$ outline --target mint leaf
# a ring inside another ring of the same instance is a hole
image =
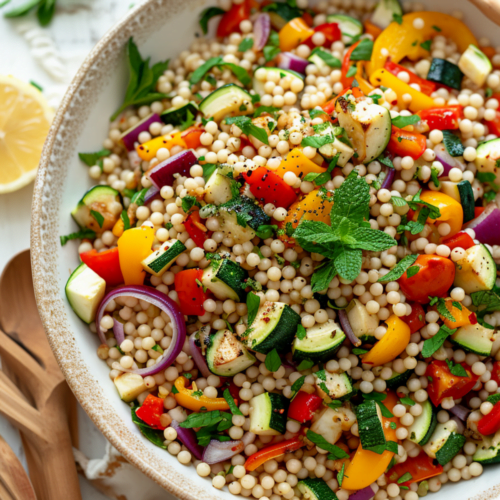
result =
[[[336,445],[331,444],[322,436],[310,430],[308,430],[306,434],[307,439],[308,439],[318,447],[327,451],[336,458],[330,458],[330,455],[328,459],[338,460],[337,459],[349,458],[349,455]]]
[[[251,38],[244,38],[240,43],[238,47],[238,51],[241,52],[245,52],[253,47],[254,43],[254,40]]]
[[[463,156],[464,150],[465,150],[459,137],[449,130],[443,130],[443,142],[448,153],[453,157]]]
[[[339,188],[335,190],[334,197],[334,204],[330,216],[332,219],[336,216],[346,217],[359,223],[366,217],[368,217],[370,199],[369,186],[364,178],[357,176],[357,172],[353,171],[355,175],[350,174]]]
[[[311,278],[311,285],[313,293],[322,291],[328,288],[331,281],[337,274],[337,270],[333,261],[329,260],[323,265],[315,269],[315,271]]]
[[[403,404],[411,406],[414,406],[416,403],[409,397],[402,397],[404,398],[400,398],[400,402]]]
[[[269,145],[268,137],[266,132],[264,129],[253,124],[250,118],[246,116],[237,116],[235,117],[226,117],[225,122],[229,125],[234,124],[243,131],[242,132],[248,136],[253,136],[265,144]]]
[[[369,228],[359,227],[354,231],[353,236],[356,241],[352,246],[363,250],[378,252],[386,250],[393,246],[397,245],[397,241],[388,234],[383,231]]]
[[[352,52],[350,58],[351,61],[370,61],[372,53],[374,44],[371,40],[367,39],[363,39],[356,47]]]
[[[202,175],[205,181],[206,182],[212,175],[218,167],[218,166],[219,165],[215,164],[205,163],[207,164],[202,165],[203,173]]]
[[[408,471],[407,473],[403,474],[397,481],[398,484],[401,484],[405,482],[409,481],[414,478],[413,477]]]
[[[456,322],[455,318],[446,306],[446,301],[442,298],[438,298],[437,307],[437,312],[442,316],[452,322]]]
[[[238,80],[244,85],[248,85],[251,83],[251,79],[247,71],[243,68],[232,63],[226,63],[221,56],[211,58],[203,64],[196,69],[192,74],[189,81],[193,85],[197,84],[202,81],[206,74],[212,69],[216,67],[222,68],[226,67],[231,70]]]
[[[424,358],[428,358],[432,356],[444,343],[446,339],[457,331],[457,329],[450,329],[443,324],[437,334],[430,338],[424,341],[423,348],[421,353]]]
[[[402,15],[395,13],[393,13],[393,21],[396,22],[401,25],[403,23],[403,19]]]
[[[137,192],[132,196],[131,200],[131,204],[135,204],[138,206],[143,206],[144,204],[145,196],[148,190],[148,188],[143,188],[142,190]]]
[[[324,254],[328,255],[330,251],[328,244],[339,240],[339,237],[330,226],[323,222],[310,220],[302,220],[295,230],[294,235],[296,241],[305,251]]]
[[[342,63],[339,59],[335,57],[330,53],[319,47],[315,47],[311,53],[310,57],[315,55],[322,59],[323,62],[330,67],[335,68],[341,68]]]
[[[447,359],[445,360],[447,364],[451,374],[456,376],[463,377],[469,377],[469,376],[463,366],[459,364],[454,364],[451,360]]]
[[[310,110],[309,111],[309,115],[311,119],[312,120],[313,120],[319,116],[320,116],[323,114],[327,116],[329,116],[324,110],[320,109],[312,109]]]
[[[255,110],[254,115],[254,117],[258,117],[262,115],[263,113],[267,113],[271,115],[274,118],[278,117],[277,116],[277,112],[281,109],[271,106],[260,106]]]
[[[248,293],[246,303],[247,304],[248,316],[247,323],[249,327],[254,321],[259,309],[260,305],[260,297],[252,293]]]
[[[98,161],[104,157],[111,155],[111,151],[107,149],[103,149],[99,151],[94,153],[78,153],[80,160],[84,162],[87,166],[92,166],[96,165]]]
[[[412,266],[408,268],[407,273],[407,277],[410,278],[414,276],[419,272],[420,268],[419,266]]]
[[[104,220],[104,216],[99,212],[94,210],[90,210],[90,213],[92,216],[97,222],[100,228],[104,227],[103,226]]]
[[[414,264],[418,257],[415,253],[414,255],[409,255],[403,258],[390,272],[378,279],[378,282],[384,282],[395,281],[401,277],[405,273],[408,268]]]
[[[398,128],[403,128],[406,126],[411,125],[417,123],[421,120],[420,116],[416,115],[412,115],[410,116],[399,116],[395,118],[392,119],[392,125]]]
[[[429,51],[431,50],[432,40],[428,40],[424,42],[419,45],[424,49],[424,50]]]
[[[194,206],[196,206],[201,207],[201,206],[198,200],[193,196],[188,195],[183,198],[182,199],[182,208],[185,213],[188,213],[190,209]]]
[[[72,233],[68,235],[62,236],[60,236],[60,240],[61,246],[64,246],[68,241],[76,239],[82,239],[86,238],[91,239],[95,239],[96,237],[96,233],[92,230],[88,229],[84,229],[77,232]]]
[[[353,249],[348,247],[344,247],[344,249],[334,260],[336,269],[339,275],[346,280],[353,281],[359,274],[361,270],[362,262],[362,250],[358,249]]]
[[[309,369],[314,365],[314,362],[310,360],[304,360],[303,359],[297,368],[298,371],[301,371]]]
[[[281,367],[282,363],[279,355],[275,347],[273,350],[266,355],[265,361],[265,365],[267,369],[271,372],[275,372]]]
[[[297,332],[296,335],[299,340],[303,340],[306,337],[307,333],[306,329],[300,324],[299,324],[297,328]]]
[[[306,376],[304,375],[298,379],[293,383],[291,387],[291,391],[295,394],[300,390],[303,385],[305,381]]]
[[[349,69],[346,75],[347,79],[348,78],[355,76],[357,73],[357,67],[354,65],[352,65]]]
[[[335,142],[335,137],[331,135],[326,135],[320,136],[314,135],[312,136],[304,137],[301,142],[301,147],[305,147],[309,146],[318,149],[327,144],[331,144]]]

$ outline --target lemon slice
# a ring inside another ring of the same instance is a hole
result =
[[[45,139],[48,133],[53,116],[53,112],[40,91],[33,86],[10,76],[0,76],[0,193],[15,191],[26,185],[34,179]]]

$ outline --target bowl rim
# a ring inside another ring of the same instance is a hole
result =
[[[129,11],[105,33],[89,53],[73,78],[55,115],[43,148],[34,186],[31,213],[30,248],[33,283],[38,310],[50,345],[65,379],[82,407],[105,438],[135,467],[170,493],[183,500],[196,500],[203,497],[212,500],[222,500],[221,496],[212,494],[207,484],[206,489],[202,489],[188,479],[188,475],[180,474],[168,463],[168,459],[152,460],[155,456],[145,445],[142,436],[136,441],[134,436],[119,416],[120,422],[108,422],[100,417],[101,411],[95,409],[84,393],[72,372],[75,368],[90,379],[93,377],[85,363],[81,354],[75,359],[68,359],[66,347],[58,345],[57,333],[68,329],[56,320],[53,313],[53,300],[44,296],[44,292],[53,288],[47,282],[47,263],[43,261],[44,232],[47,227],[44,211],[44,188],[50,175],[50,168],[53,150],[66,119],[66,115],[83,83],[95,64],[122,30],[131,27],[139,14],[146,15],[153,14],[155,9],[166,7],[178,0],[145,0]],[[73,332],[70,328],[65,334],[68,341],[68,334],[74,338]],[[48,226],[54,226],[53,221],[49,221]],[[199,0],[193,2],[200,4]]]

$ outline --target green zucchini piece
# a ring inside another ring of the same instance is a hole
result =
[[[325,323],[316,325],[306,330],[306,337],[301,340],[297,336],[293,342],[292,351],[294,361],[300,361],[304,359],[308,359],[314,361],[324,361],[332,358],[342,344],[346,337],[344,333],[336,322],[330,319]]]
[[[423,447],[423,449],[428,456],[432,458],[436,458],[441,465],[445,465],[455,457],[460,451],[465,443],[466,439],[463,435],[457,433],[457,425],[454,420],[450,420],[445,423],[438,423],[430,439]]]
[[[242,340],[249,349],[260,353],[267,354],[275,348],[280,353],[284,353],[289,352],[291,344],[294,338],[301,318],[290,306],[284,303],[266,301],[260,307],[255,319],[249,327],[249,332],[246,338]]]
[[[427,80],[437,83],[439,83],[455,89],[460,90],[463,78],[464,75],[458,66],[444,59],[434,58],[431,63],[431,65],[427,76]]]
[[[490,59],[477,47],[472,43],[462,55],[459,61],[458,65],[462,72],[475,84],[479,87],[483,86],[488,76],[493,69]]]
[[[383,29],[387,28],[394,20],[394,16],[402,16],[404,13],[401,4],[398,0],[380,0],[377,5],[372,15],[371,20],[372,23]]]
[[[253,408],[250,418],[250,432],[259,435],[272,436],[274,435],[285,434],[289,401],[287,398],[280,394],[270,393],[264,393],[255,397],[250,400],[250,407]]]
[[[182,254],[186,249],[185,245],[180,240],[171,240],[166,242],[156,251],[144,259],[141,263],[145,271],[154,275],[154,276],[161,277],[166,270],[173,264],[180,254]]]
[[[405,386],[408,380],[411,376],[414,370],[407,370],[401,374],[394,371],[391,377],[386,382],[387,388],[395,390],[401,386]]]
[[[199,104],[199,108],[206,118],[212,117],[215,121],[219,122],[227,115],[232,113],[242,115],[250,113],[253,110],[251,94],[237,84],[229,83],[215,90],[210,94]]]
[[[422,413],[414,419],[414,423],[408,428],[408,439],[420,445],[425,445],[431,437],[437,425],[437,416],[432,404],[427,400],[422,405]]]
[[[331,373],[324,370],[320,370],[314,374],[316,379],[315,382],[319,395],[328,403],[335,399],[338,400],[346,400],[351,398],[355,394],[355,390],[353,387],[351,379],[347,373]]]
[[[456,184],[459,192],[461,205],[462,205],[464,216],[463,222],[465,223],[470,221],[475,218],[474,207],[475,209],[475,202],[472,187],[469,181],[464,180]]]
[[[247,293],[245,291],[248,274],[246,270],[242,268],[239,264],[229,259],[223,259],[219,261],[212,260],[210,264],[204,271],[201,281],[203,285],[208,289],[220,300],[232,299],[238,302],[245,302]]]
[[[487,248],[482,244],[478,244],[466,250],[465,257],[455,263],[455,274],[454,285],[463,288],[465,293],[469,294],[478,291],[491,290],[495,284],[497,275],[496,272],[496,264]]]
[[[493,343],[497,339],[497,334],[494,330],[486,328],[478,323],[476,324],[471,324],[460,327],[448,340],[454,344],[459,346],[466,351],[474,353],[483,356],[490,356]]]
[[[376,401],[372,400],[365,400],[364,402],[356,407],[356,413],[358,424],[359,435],[361,443],[364,449],[386,444],[386,440],[383,427],[381,411]]]
[[[483,441],[478,446],[474,455],[473,456],[473,461],[479,462],[484,465],[488,464],[499,463],[500,461],[500,442],[497,441],[496,434],[491,436],[483,436]]]
[[[319,478],[307,478],[300,481],[297,485],[297,487],[302,494],[302,498],[309,500],[338,500],[338,497],[336,495],[324,480]]]
[[[181,106],[176,108],[170,108],[163,112],[160,116],[161,120],[166,124],[170,124],[175,126],[180,125],[188,120],[188,113],[191,113],[194,119],[197,116],[199,109],[198,105],[195,102],[191,101]]]
[[[339,14],[333,14],[327,16],[327,23],[336,23],[339,27],[342,34],[350,38],[356,37],[362,34],[364,30],[363,25],[359,20],[347,15]]]

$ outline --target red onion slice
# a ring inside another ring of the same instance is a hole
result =
[[[155,113],[145,118],[132,127],[127,130],[122,134],[121,139],[127,151],[131,151],[135,150],[135,143],[138,142],[138,137],[141,132],[149,132],[149,128],[152,123],[159,122],[161,123],[161,120],[158,114]]]
[[[339,310],[337,313],[338,317],[344,333],[351,343],[355,346],[360,346],[362,342],[356,336],[353,331],[349,321],[347,313],[343,310]]]
[[[149,173],[149,177],[152,183],[159,189],[166,185],[172,185],[174,181],[174,174],[179,174],[182,176],[188,176],[191,167],[198,162],[197,158],[194,152],[194,150],[190,149],[181,152],[156,165]]]
[[[297,77],[301,78],[301,75],[305,75],[306,67],[310,64],[308,60],[301,58],[290,52],[283,52],[277,56],[277,64],[279,68],[294,71],[298,73]]]
[[[471,411],[471,410],[457,403],[454,407],[449,410],[452,413],[459,419],[464,422],[466,422],[468,416]]]
[[[108,293],[99,306],[96,317],[96,325],[97,333],[102,344],[106,344],[106,338],[101,328],[100,323],[106,308],[110,301],[119,297],[132,297],[146,301],[160,309],[168,315],[171,321],[173,329],[172,340],[168,349],[156,360],[156,364],[149,367],[138,369],[121,369],[124,371],[138,374],[142,376],[152,375],[164,370],[172,364],[183,348],[186,337],[186,328],[184,318],[177,304],[163,293],[153,288],[142,285],[125,285],[116,288]]]
[[[125,340],[124,327],[124,323],[121,319],[117,313],[116,312],[113,316],[114,323],[113,330],[115,338],[117,342],[117,344],[119,347],[124,340]]]
[[[374,497],[375,493],[371,487],[372,486],[368,486],[368,487],[362,489],[349,496],[349,500],[370,500]]]
[[[500,245],[500,210],[495,203],[489,203],[483,213],[476,218],[466,224],[464,228],[474,229],[475,234],[475,238],[484,244],[495,245]]]
[[[393,168],[387,167],[386,171],[386,175],[383,181],[380,189],[386,189],[390,190],[395,176],[395,169]]]
[[[266,44],[270,34],[271,28],[271,21],[269,15],[265,13],[261,13],[258,17],[254,24],[254,44],[253,49],[260,52]]]
[[[177,431],[177,437],[195,457],[196,459],[201,460],[203,456],[203,448],[198,444],[195,431],[191,428],[186,428],[180,427],[179,423],[175,420],[172,420],[171,425],[169,425]]]
[[[434,147],[434,151],[436,155],[436,160],[442,164],[444,168],[443,173],[438,176],[441,177],[448,176],[451,169],[454,168],[459,168],[462,172],[465,171],[465,165],[461,162],[455,158],[450,155],[443,144],[440,144]]]
[[[225,441],[211,440],[209,444],[204,451],[202,460],[206,463],[210,465],[222,462],[231,458],[235,455],[243,451],[244,445],[241,440],[233,441]]]
[[[161,198],[160,193],[160,189],[153,185],[148,190],[145,195],[144,200],[144,204],[146,205],[147,204],[155,199]]]
[[[200,349],[196,344],[196,336],[199,332],[194,332],[189,338],[189,342],[191,353],[193,359],[195,364],[198,368],[204,377],[207,377],[212,374],[207,365],[205,358],[202,353]]]

